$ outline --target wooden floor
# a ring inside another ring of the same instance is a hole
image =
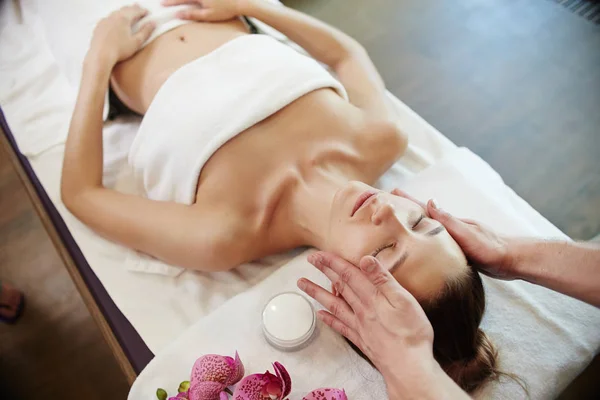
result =
[[[287,4],[308,12],[350,33],[366,46],[384,78],[390,90],[456,143],[470,148],[491,164],[517,192],[557,226],[574,238],[587,239],[600,233],[600,29],[547,0],[369,0],[288,0]],[[0,150],[0,276],[25,290],[29,302],[24,317],[16,326],[0,325],[0,398],[15,399],[125,399],[127,388],[125,381],[55,253],[14,172]]]
[[[78,293],[35,212],[24,189],[6,155],[0,145],[0,279],[10,282],[26,293],[26,306],[22,319],[15,325],[0,324],[0,400],[38,399],[88,399],[93,400],[126,399],[128,385],[117,364]]]
[[[588,239],[600,233],[600,27],[565,10],[562,6],[547,0],[355,0],[286,0],[286,4],[301,9],[334,25],[356,38],[366,47],[390,90],[456,144],[470,148],[494,167],[512,188],[559,228],[575,239]]]

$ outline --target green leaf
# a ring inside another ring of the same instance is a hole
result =
[[[190,381],[182,381],[180,384],[178,389],[178,393],[186,392],[189,389],[190,385]]]
[[[158,388],[156,392],[156,395],[159,400],[167,400],[167,396],[168,397],[167,393],[164,389],[160,388]]]

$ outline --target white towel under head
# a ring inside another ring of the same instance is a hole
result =
[[[273,114],[300,97],[312,91],[322,88],[333,88],[340,96],[347,98],[344,87],[313,59],[301,54],[266,35],[245,35],[234,39],[210,53],[183,66],[172,75],[159,90],[143,119],[129,154],[129,162],[135,171],[136,179],[142,183],[148,198],[158,200],[190,204],[194,201],[198,178],[202,168],[211,156],[225,143],[240,133]]]

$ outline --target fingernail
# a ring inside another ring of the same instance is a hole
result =
[[[319,254],[320,253],[314,253],[312,254],[311,254],[307,257],[308,261],[316,267],[318,268],[321,263],[322,258],[321,257]]]
[[[374,259],[370,257],[368,257],[364,264],[364,268],[365,272],[371,272],[375,269],[376,265],[376,263]]]
[[[435,198],[431,198],[433,199],[430,199],[430,203],[431,207],[435,210],[440,210],[439,205],[436,199]]]
[[[306,287],[306,283],[303,279],[299,279],[301,280],[298,280],[297,284],[298,288],[304,291]]]

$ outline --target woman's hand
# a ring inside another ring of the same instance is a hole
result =
[[[423,207],[429,216],[442,224],[462,249],[472,266],[489,276],[498,279],[510,280],[516,278],[514,263],[510,255],[509,248],[510,239],[502,237],[480,223],[469,219],[459,219],[437,206],[435,200],[429,200],[426,205],[399,189],[394,189],[392,194],[406,198],[415,202]]]
[[[163,0],[162,5],[165,6],[171,6],[187,4],[196,4],[200,7],[192,9],[184,10],[177,13],[177,18],[202,22],[214,22],[230,20],[235,18],[241,15],[240,8],[241,0]]]
[[[113,65],[119,62],[127,59],[134,55],[141,47],[145,41],[149,38],[155,27],[153,23],[147,23],[140,27],[138,31],[134,33],[131,26],[147,15],[147,11],[138,5],[133,5],[124,7],[112,13],[108,16],[102,19],[96,26],[94,31],[90,48],[90,52],[98,54],[104,57]]]
[[[333,254],[320,252],[309,255],[309,261],[329,278],[338,293],[338,297],[307,279],[301,279],[298,283],[298,287],[330,311],[319,311],[318,316],[325,323],[354,343],[371,360],[384,376],[410,374],[409,370],[403,370],[404,365],[409,369],[420,363],[434,363],[432,351],[433,339],[433,329],[420,305],[391,275],[374,257],[364,257],[360,263],[360,269]]]

